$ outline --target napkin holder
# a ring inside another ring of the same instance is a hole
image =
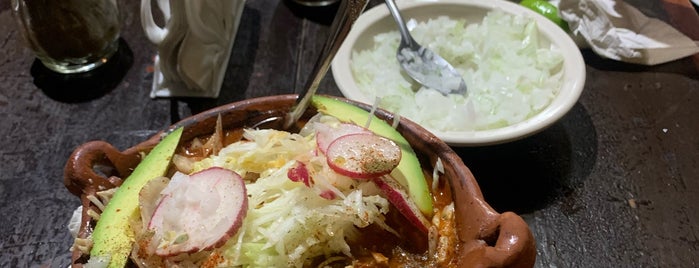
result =
[[[181,19],[180,23],[186,24],[186,31],[177,42],[174,53],[159,50],[154,59],[154,65],[153,80],[150,94],[150,98],[188,97],[217,98],[220,92],[240,22],[245,3],[245,0],[204,0],[199,2],[189,2],[185,1],[185,5],[198,5],[194,8],[187,6],[186,10],[187,20]],[[215,40],[205,40],[201,33],[206,31],[210,32],[208,36],[215,36]],[[209,9],[223,8],[215,12],[200,11],[208,5]],[[219,27],[209,27],[211,23],[216,23],[224,21]],[[168,10],[177,6],[171,5],[161,9]],[[171,21],[178,12],[172,10]],[[192,16],[200,21],[192,22]],[[211,17],[198,16],[198,14],[204,14]],[[165,59],[168,55],[175,59]],[[160,48],[162,44],[156,43]],[[164,71],[167,67],[170,71]]]

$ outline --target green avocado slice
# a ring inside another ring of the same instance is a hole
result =
[[[368,128],[376,134],[390,139],[397,143],[401,148],[402,156],[400,163],[390,174],[407,190],[409,196],[416,204],[422,213],[427,216],[431,216],[433,212],[433,207],[432,198],[422,169],[415,153],[405,138],[389,124],[378,118],[372,115],[371,123]],[[368,120],[370,113],[353,105],[331,98],[315,95],[311,101],[311,105],[315,107],[319,112],[333,116],[344,122],[351,122],[361,126]]]
[[[91,257],[106,257],[109,261],[108,267],[124,267],[126,263],[134,242],[134,234],[129,225],[131,217],[138,217],[138,196],[141,189],[149,180],[165,175],[183,131],[181,127],[166,136],[143,160],[127,178],[115,193],[113,197],[107,204],[98,221],[92,234],[93,246],[90,253]]]

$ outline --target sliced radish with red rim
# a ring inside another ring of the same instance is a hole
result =
[[[326,153],[329,145],[336,139],[343,136],[350,134],[362,133],[369,134],[373,133],[367,129],[357,125],[349,123],[341,123],[336,127],[332,127],[326,124],[318,123],[316,126],[316,139],[317,145],[321,152]]]
[[[210,249],[221,246],[231,237],[236,234],[242,224],[248,208],[246,190],[243,179],[236,173],[227,169],[214,167],[190,175],[176,174],[162,193],[163,197],[154,212],[148,227],[153,232],[152,245],[157,246],[155,254],[161,256],[170,256],[182,253],[189,253]]]
[[[398,210],[408,221],[424,233],[428,233],[429,227],[431,225],[429,221],[422,213],[412,199],[410,199],[403,187],[389,175],[376,178],[373,181],[379,188],[384,195]]]
[[[334,140],[327,148],[326,159],[329,166],[337,173],[354,178],[373,178],[387,174],[393,170],[400,162],[401,156],[401,149],[392,140],[370,133],[357,133],[342,136]]]

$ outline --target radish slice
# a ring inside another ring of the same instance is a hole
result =
[[[386,197],[399,211],[406,219],[421,231],[428,234],[430,223],[426,217],[421,212],[417,206],[408,195],[401,185],[393,178],[389,175],[387,176],[382,176],[374,179],[373,181],[379,188]]]
[[[368,134],[373,133],[367,129],[357,125],[349,123],[341,123],[336,127],[332,127],[326,124],[318,123],[316,126],[316,139],[317,145],[322,153],[326,154],[328,146],[336,139],[349,134],[364,133]]]
[[[372,178],[387,174],[393,170],[399,163],[401,158],[401,149],[392,141],[386,138],[373,134],[358,133],[345,135],[334,140],[327,149],[326,158],[328,165],[335,171],[340,174],[355,178]]]
[[[311,180],[308,169],[307,168],[305,164],[301,162],[296,162],[296,164],[287,171],[287,176],[291,181],[304,183],[307,187],[311,187]]]
[[[327,200],[334,200],[337,196],[333,191],[329,190],[324,190],[318,195],[321,197]]]
[[[162,193],[163,197],[154,212],[149,225],[149,230],[154,233],[150,244],[156,247],[155,254],[161,256],[170,256],[182,253],[190,253],[214,248],[222,245],[237,232],[241,225],[248,209],[245,184],[242,178],[236,173],[230,170],[213,167],[188,176],[181,173],[176,173]]]

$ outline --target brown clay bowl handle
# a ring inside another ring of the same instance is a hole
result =
[[[529,268],[535,266],[536,250],[535,241],[527,225],[521,217],[511,212],[506,212],[501,214],[494,214],[490,221],[476,238],[471,238],[471,241],[479,241],[461,249],[463,258],[460,260],[459,267],[502,267]]]
[[[458,231],[459,238],[465,242],[462,252],[460,267],[521,267],[525,268],[534,266],[536,255],[536,249],[535,240],[526,222],[517,214],[510,212],[498,213],[485,202],[481,192],[468,168],[454,170],[447,170],[448,174],[453,171],[461,180],[452,181],[452,189],[456,195],[454,197],[456,213],[460,227]]]
[[[501,214],[493,221],[494,227],[487,231],[492,233],[485,235],[497,235],[494,246],[485,247],[485,258],[492,261],[495,266],[504,267],[531,267],[534,265],[536,250],[534,239],[526,223],[521,217],[511,212],[506,212]]]
[[[136,146],[122,153],[106,141],[92,141],[81,145],[75,149],[69,158],[64,169],[64,184],[69,191],[80,198],[82,207],[81,223],[78,233],[78,238],[88,238],[91,232],[89,223],[93,220],[88,211],[92,209],[97,209],[88,198],[88,196],[93,196],[96,192],[113,188],[121,185],[122,180],[127,177],[141,160],[140,152],[148,148],[145,146]],[[81,268],[83,264],[77,261],[84,256],[79,250],[73,250],[72,255],[72,267]]]
[[[80,146],[72,153],[67,162],[64,171],[64,183],[67,189],[73,194],[80,197],[85,194],[93,194],[97,191],[113,188],[121,184],[121,180],[130,174],[135,166],[140,162],[141,158],[140,154],[135,150],[129,150],[131,153],[122,153],[110,144],[103,141],[91,141]],[[103,170],[101,173],[96,170]]]

